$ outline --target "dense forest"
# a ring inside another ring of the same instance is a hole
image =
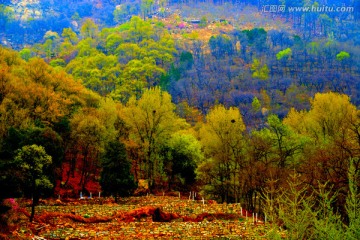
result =
[[[167,191],[197,191],[206,198],[224,202],[240,202],[248,209],[272,215],[274,221],[289,223],[281,211],[289,211],[288,217],[304,217],[318,219],[326,215],[332,222],[325,226],[343,237],[341,221],[350,229],[346,234],[354,239],[359,236],[360,138],[360,46],[360,1],[298,1],[156,1],[79,1],[65,0],[60,2],[54,1],[6,1],[0,4],[0,165],[1,199],[20,196],[33,198],[35,203],[42,197],[78,197],[80,192],[85,194],[101,192],[105,195],[118,197]],[[291,11],[290,7],[321,8],[313,11]],[[286,6],[285,11],[269,11],[267,6]],[[320,11],[324,5],[339,7],[339,11]],[[141,189],[137,184],[146,180],[150,189]]]

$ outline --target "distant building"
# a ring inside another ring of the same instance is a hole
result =
[[[199,24],[200,23],[200,19],[192,19],[187,21],[190,23],[193,24]]]

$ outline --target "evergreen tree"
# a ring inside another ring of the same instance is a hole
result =
[[[100,183],[103,190],[105,194],[113,194],[115,197],[115,201],[117,201],[117,197],[120,196],[122,197],[131,195],[132,191],[136,188],[136,185],[133,176],[130,171],[131,165],[127,158],[126,151],[124,144],[116,140],[112,141],[107,145],[105,153],[102,159],[102,169]]]

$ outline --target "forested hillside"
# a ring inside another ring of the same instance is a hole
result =
[[[340,4],[334,1],[302,1],[298,3],[271,1],[85,1],[66,1],[6,1],[0,5],[0,41],[0,152],[1,198],[21,196],[33,198],[35,203],[42,197],[77,197],[81,194],[101,192],[105,196],[121,197],[130,195],[177,191],[181,192],[198,191],[202,197],[219,201],[240,203],[248,209],[271,217],[274,223],[284,224],[290,229],[298,215],[320,221],[327,213],[339,234],[357,234],[359,205],[358,196],[360,161],[360,44],[359,1],[345,1]],[[302,226],[316,235],[324,222]],[[325,4],[339,11],[324,11]],[[310,7],[311,11],[306,11],[301,7]]]
[[[204,1],[169,1],[163,0],[159,1],[147,0],[82,0],[78,1],[68,0],[61,1],[51,0],[3,0],[0,5],[0,39],[3,44],[19,49],[26,44],[33,44],[39,41],[47,31],[55,31],[59,33],[65,28],[72,28],[78,31],[83,18],[91,18],[102,27],[107,27],[126,22],[134,15],[139,15],[144,19],[149,18],[166,17],[176,13],[185,18],[201,20],[202,16],[211,21],[225,19],[236,25],[240,22],[247,22],[250,26],[257,27],[259,22],[262,28],[276,18],[276,26],[280,25],[282,21],[288,22],[292,28],[301,31],[302,35],[308,39],[315,35],[326,37],[330,33],[334,33],[337,38],[343,40],[350,38],[355,42],[359,43],[359,37],[357,33],[360,27],[355,23],[359,20],[360,4],[357,0],[329,1],[322,0],[316,1],[300,1],[296,2],[290,1],[268,0]],[[253,11],[269,17],[265,20],[258,16],[254,18],[249,12]],[[301,7],[314,7],[314,11],[307,11]],[[326,11],[322,8],[326,6],[332,9]],[[277,8],[284,5],[284,10]]]

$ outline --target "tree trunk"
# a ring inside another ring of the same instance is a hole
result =
[[[35,189],[36,183],[34,179],[32,182],[32,202],[31,211],[30,222],[32,222],[34,218],[35,212],[35,205],[37,201],[36,200],[36,196]]]
[[[35,210],[35,203],[34,198],[32,202],[31,211],[30,222],[32,222],[34,218]]]

